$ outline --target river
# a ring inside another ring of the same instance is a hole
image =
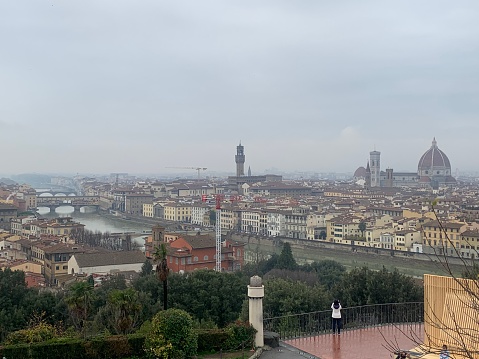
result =
[[[49,209],[41,206],[38,210],[39,216],[47,218],[65,217],[67,216],[80,223],[85,225],[85,229],[93,231],[97,231],[115,233],[131,232],[142,233],[151,231],[151,226],[127,220],[113,218],[109,216],[103,216],[94,211],[88,211],[88,208],[82,208],[80,212],[76,211],[70,206],[64,206],[56,209],[55,212],[49,212]],[[133,238],[135,241],[143,247],[144,244],[143,236]]]

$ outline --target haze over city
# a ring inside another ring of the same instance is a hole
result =
[[[450,159],[453,169],[479,170],[477,135],[479,128],[479,30],[477,1],[403,1],[394,3],[377,1],[292,2],[280,1],[249,2],[201,1],[166,2],[160,1],[29,1],[0,2],[0,37],[2,45],[0,60],[0,151],[7,160],[0,173],[9,174],[28,172],[98,172],[163,173],[168,166],[200,166],[212,171],[235,171],[234,156],[239,141],[245,146],[246,163],[255,174],[271,167],[286,171],[352,172],[359,166],[365,166],[371,149],[381,151],[382,166],[400,170],[416,171],[419,158],[431,145],[433,136]]]

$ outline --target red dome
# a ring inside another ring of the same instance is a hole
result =
[[[357,178],[362,178],[366,177],[367,173],[366,169],[365,168],[361,166],[354,172],[354,177]]]
[[[419,161],[418,167],[418,171],[424,170],[439,169],[452,169],[448,157],[437,147],[437,143],[434,137],[431,148],[423,154]]]

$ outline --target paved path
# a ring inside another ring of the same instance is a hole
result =
[[[419,345],[410,339],[412,337],[422,341],[423,332],[424,330],[423,325],[419,324],[400,325],[390,325],[346,331],[342,331],[341,335],[326,334],[317,336],[294,339],[281,342],[281,346],[262,353],[259,359],[319,359],[388,359],[393,358],[391,352],[398,349],[405,350],[409,350]]]
[[[293,347],[283,344],[277,348],[271,348],[273,349],[263,351],[259,359],[306,359],[304,358],[311,359],[320,359],[315,356],[308,353],[303,352]]]

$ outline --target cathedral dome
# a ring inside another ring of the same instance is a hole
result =
[[[358,178],[365,178],[367,173],[366,169],[362,166],[358,168],[357,168],[355,172],[354,173],[353,177]]]
[[[451,183],[456,181],[451,176],[451,165],[449,160],[445,153],[438,148],[436,141],[434,137],[431,148],[424,153],[420,159],[418,165],[418,174],[420,177],[420,182],[427,182],[434,180],[439,183]]]

